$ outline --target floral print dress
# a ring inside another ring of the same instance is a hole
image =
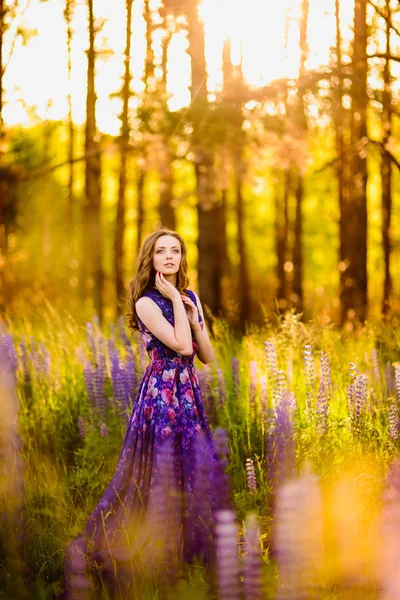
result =
[[[109,580],[110,589],[120,589],[123,582],[133,582],[138,575],[135,562],[146,565],[171,561],[175,556],[175,565],[200,555],[208,562],[213,552],[212,514],[227,496],[226,479],[204,409],[199,382],[194,365],[194,360],[198,347],[193,337],[193,353],[189,356],[181,355],[165,345],[149,331],[139,318],[139,330],[150,360],[139,387],[114,475],[83,531],[68,547],[66,561],[66,598],[81,598],[91,585],[87,576],[88,565],[100,567],[103,580]],[[160,307],[165,318],[174,326],[173,302],[165,297],[155,287],[144,293]],[[192,290],[185,291],[197,306],[196,297]],[[205,327],[198,308],[200,327]]]

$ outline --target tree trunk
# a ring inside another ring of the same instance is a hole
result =
[[[125,219],[125,204],[127,181],[127,163],[129,147],[129,137],[130,133],[129,120],[129,106],[131,75],[130,68],[131,40],[132,35],[131,28],[133,0],[126,0],[126,28],[125,59],[124,57],[125,68],[122,95],[123,105],[121,117],[121,131],[119,143],[120,149],[120,165],[119,182],[114,249],[114,259],[115,283],[117,302],[117,317],[123,313],[125,286],[124,288],[124,237],[126,224]]]
[[[206,139],[205,133],[206,121],[209,109],[207,95],[207,77],[205,55],[205,43],[204,26],[198,15],[198,2],[194,2],[187,5],[189,52],[191,60],[191,104],[193,129],[192,142],[197,188],[198,230],[198,265],[199,291],[202,301],[213,313],[218,314],[221,307],[221,280],[222,276],[220,263],[218,259],[219,244],[218,239],[218,227],[220,212],[220,207],[216,195],[214,153]]]
[[[137,229],[137,251],[138,253],[142,244],[143,233],[144,217],[144,187],[145,183],[146,173],[145,169],[139,165],[139,175],[137,185],[137,208],[138,212]]]
[[[75,222],[74,207],[74,150],[75,136],[72,111],[72,99],[70,86],[69,88],[67,99],[68,103],[68,162],[69,160],[68,185],[67,216],[68,230],[71,233],[74,229]],[[71,84],[72,63],[71,54],[71,48],[73,33],[71,24],[72,16],[72,12],[75,5],[75,0],[66,0],[64,14],[67,27],[67,45],[68,67],[68,75],[69,87]]]
[[[86,130],[85,145],[86,161],[85,184],[85,197],[83,209],[83,253],[82,260],[84,276],[84,286],[85,296],[90,292],[93,300],[94,308],[101,323],[103,315],[102,291],[103,285],[102,254],[102,241],[100,215],[101,205],[101,163],[99,145],[97,138],[96,116],[95,111],[96,102],[95,83],[95,31],[93,7],[93,0],[87,0],[89,13],[89,38],[88,61],[86,114]]]
[[[391,81],[390,62],[387,58],[384,65],[383,78],[384,87],[382,99],[382,118],[383,140],[381,166],[382,194],[382,240],[384,256],[385,274],[382,307],[383,314],[387,315],[390,309],[390,302],[392,291],[392,280],[390,267],[392,247],[391,228],[392,194],[391,190],[392,184],[392,167],[390,154],[386,151],[386,147],[392,134],[392,100]],[[390,0],[386,0],[386,54],[391,55],[390,33],[391,13]]]
[[[302,171],[302,167],[298,165],[297,170],[296,205],[294,236],[293,261],[293,278],[291,300],[297,311],[302,312],[304,307],[303,286],[303,216],[304,180]],[[298,91],[298,134],[302,143],[304,143],[307,129],[307,121],[305,109],[304,92],[304,82],[306,75],[306,62],[308,55],[308,44],[307,39],[309,8],[309,0],[302,0],[302,15],[300,25],[300,61]]]
[[[239,313],[240,317],[239,326],[240,330],[245,334],[246,326],[246,322],[250,321],[251,312],[250,299],[250,283],[249,278],[247,256],[245,238],[245,216],[242,191],[243,185],[243,158],[241,148],[234,151],[233,161],[235,173],[236,197],[236,205],[238,249],[239,259],[239,283],[238,287],[239,305]]]
[[[290,168],[288,167],[283,173],[284,178],[283,193],[282,197],[282,189],[281,180],[282,171],[276,171],[275,176],[275,208],[276,212],[275,229],[275,234],[277,263],[276,272],[278,284],[277,291],[277,300],[279,309],[284,310],[288,308],[289,287],[289,283],[285,269],[285,265],[288,258],[288,238],[289,232],[288,209],[290,186]]]
[[[7,243],[6,218],[7,178],[0,176],[0,314],[4,313],[6,306],[6,281],[5,272],[7,261]],[[3,45],[4,29],[5,7],[5,0],[0,0],[0,172],[5,168],[4,163],[3,140],[5,135],[3,127],[3,74],[4,70],[3,61]]]
[[[337,75],[333,79],[332,84],[334,89],[333,98],[332,114],[335,127],[335,140],[337,159],[338,196],[339,204],[339,235],[340,239],[339,254],[340,290],[344,290],[346,283],[349,251],[347,245],[349,241],[346,236],[347,211],[349,211],[351,194],[350,187],[350,166],[349,162],[350,158],[345,138],[345,134],[348,124],[348,116],[346,111],[343,106],[344,85],[343,78],[342,49],[342,42],[340,18],[340,0],[335,0],[336,44],[336,65]],[[342,307],[341,322],[345,321],[343,310],[343,302],[341,302]]]
[[[344,284],[341,291],[341,308],[342,322],[364,322],[367,314],[367,198],[367,106],[368,102],[367,91],[367,37],[366,8],[367,0],[356,0],[354,11],[354,34],[352,67],[353,81],[352,90],[351,153],[351,194],[348,205],[344,207],[343,233],[346,241],[344,245],[346,251]]]
[[[173,170],[172,166],[173,156],[168,144],[169,144],[168,139],[165,139],[161,151],[162,155],[160,159],[160,218],[162,226],[164,226],[174,230],[176,229],[176,222],[175,211],[173,205]]]

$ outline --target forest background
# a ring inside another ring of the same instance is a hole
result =
[[[260,323],[274,311],[293,309],[311,318],[327,318],[351,328],[359,322],[384,315],[398,320],[400,292],[400,155],[399,116],[400,68],[400,6],[398,0],[229,0],[113,0],[0,0],[0,311],[35,316],[45,304],[84,320],[96,312],[101,321],[110,321],[123,314],[123,293],[134,273],[137,251],[147,234],[162,225],[178,230],[187,242],[191,287],[198,291],[207,313],[224,316],[232,327],[244,330],[245,323]]]

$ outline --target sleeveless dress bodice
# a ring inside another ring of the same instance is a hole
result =
[[[176,363],[193,364],[194,358],[198,349],[198,347],[192,332],[193,353],[189,356],[183,356],[167,346],[158,339],[144,324],[138,317],[139,330],[147,353],[151,360],[150,364],[156,361],[169,360]],[[171,325],[174,326],[174,317],[173,304],[171,300],[163,296],[159,290],[154,287],[142,295],[151,298],[160,308],[164,316]],[[199,309],[197,305],[196,296],[192,290],[187,289],[186,292],[197,307],[200,325],[203,329],[203,320]]]

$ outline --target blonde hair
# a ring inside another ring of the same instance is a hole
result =
[[[139,330],[137,315],[135,307],[136,301],[147,291],[153,288],[155,284],[155,270],[153,266],[153,257],[156,240],[163,235],[169,235],[174,237],[180,242],[182,255],[179,270],[177,274],[176,287],[180,293],[185,293],[189,283],[189,279],[187,275],[187,253],[185,244],[183,239],[176,231],[163,227],[148,236],[142,245],[140,250],[136,259],[136,272],[130,283],[126,298],[126,317],[128,326],[131,331]]]

